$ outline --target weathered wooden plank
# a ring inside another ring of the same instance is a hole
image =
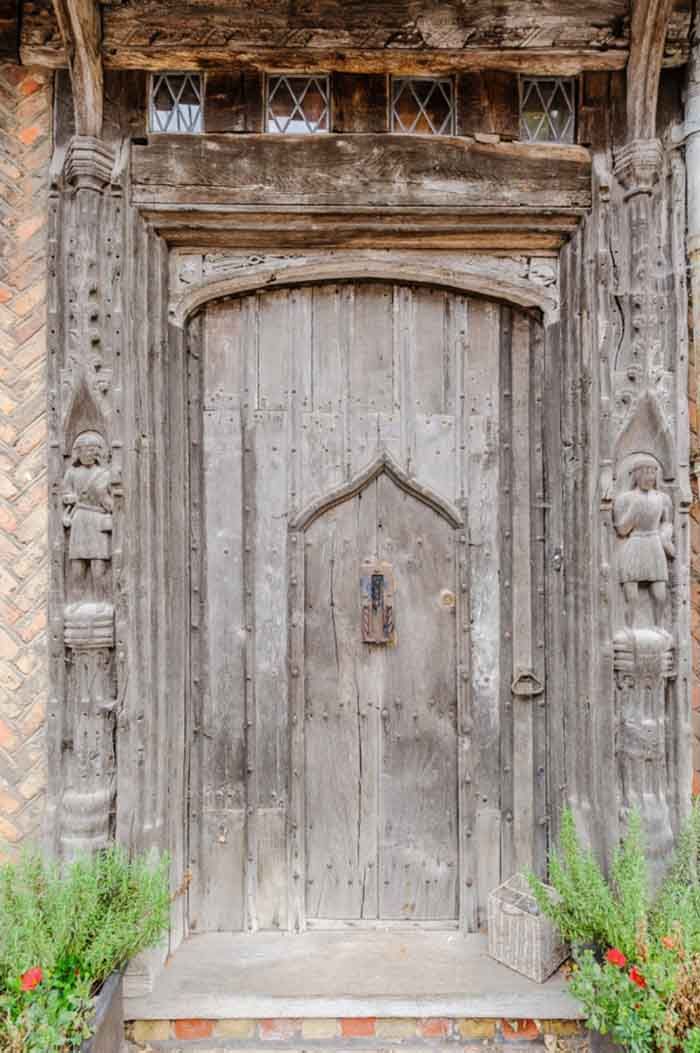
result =
[[[517,74],[500,71],[478,71],[462,74],[457,80],[457,120],[459,133],[465,135],[496,135],[507,140],[516,140],[520,138],[519,89]]]
[[[388,131],[388,103],[387,76],[380,74],[336,73],[332,75],[332,131],[339,133],[380,133]]]
[[[315,521],[305,538],[305,643],[306,656],[305,761],[307,873],[307,916],[334,919],[377,917],[377,850],[379,703],[376,689],[377,659],[362,642],[359,627],[359,560],[376,554],[377,488],[374,482],[358,495]]]
[[[248,136],[244,138],[162,137],[147,145],[132,144],[133,183],[139,202],[204,204],[331,205],[420,205],[445,206],[584,208],[590,205],[590,157],[584,147],[511,143],[481,144],[448,137],[345,135],[323,135],[303,137]]]
[[[350,72],[450,74],[461,69],[489,69],[545,75],[576,75],[586,69],[622,69],[626,63],[629,33],[627,0],[582,7],[569,0],[562,4],[548,0],[546,11],[532,9],[513,0],[504,5],[489,0],[451,11],[448,18],[441,12],[415,11],[411,0],[374,5],[368,30],[367,11],[360,6],[340,3],[298,7],[268,4],[252,17],[241,2],[207,4],[207,18],[203,18],[200,0],[175,4],[138,1],[130,4],[105,6],[105,63],[115,67],[158,70],[227,69],[233,60],[262,70],[313,71],[332,69]],[[26,0],[22,31],[22,61],[56,67],[67,63],[49,0]],[[690,8],[688,0],[676,0],[670,19],[664,54],[666,64],[681,64],[687,59]]]
[[[514,859],[517,870],[532,869],[534,860],[534,730],[533,707],[536,703],[527,689],[533,675],[533,627],[532,608],[533,592],[532,565],[531,506],[533,498],[531,488],[530,323],[526,315],[514,314],[512,332],[512,438],[513,562],[512,587],[513,718]]]
[[[258,807],[256,830],[257,840],[257,878],[256,905],[257,925],[260,930],[285,930],[288,926],[287,815],[285,807]]]
[[[386,474],[378,478],[377,536],[381,556],[391,563],[396,581],[395,605],[396,646],[380,652],[383,664],[381,782],[380,916],[385,919],[446,920],[458,918],[458,862],[457,714],[455,596],[457,584],[454,529],[438,514],[411,495],[402,493]],[[428,656],[440,653],[440,662],[428,661]]]
[[[102,20],[98,0],[52,0],[68,60],[73,91],[76,132],[80,135],[100,137],[102,132],[103,116]]]
[[[227,315],[214,311],[212,330],[205,329],[204,402],[202,444],[203,493],[202,517],[206,532],[204,571],[205,605],[202,673],[204,682],[200,728],[201,830],[196,875],[192,896],[192,916],[200,931],[242,929],[245,923],[246,792],[246,663],[244,577],[244,532],[241,498],[243,487],[243,441],[238,393],[231,390],[238,380],[235,362],[229,374],[226,392],[222,392],[220,377],[220,337]],[[212,375],[207,372],[211,360]]]
[[[258,133],[264,131],[263,122],[263,79],[261,74],[255,71],[239,71],[215,72],[208,73],[205,83],[204,115],[206,133]]]
[[[499,447],[508,440],[502,429],[502,412],[499,404],[502,318],[500,309],[494,304],[477,300],[468,300],[466,359],[464,363],[462,481],[468,529],[469,622],[470,626],[469,722],[464,728],[464,740],[470,744],[469,764],[465,771],[465,793],[469,798],[464,835],[468,838],[464,851],[472,857],[470,866],[462,881],[473,881],[461,890],[471,904],[470,912],[480,925],[484,923],[488,893],[499,883],[501,846],[500,776],[502,723],[500,713],[501,667],[504,634],[499,603],[508,576],[502,565],[499,531],[508,514],[502,503]]]

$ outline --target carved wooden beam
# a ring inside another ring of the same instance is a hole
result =
[[[673,5],[673,0],[632,0],[632,9],[629,58],[627,69],[627,141],[654,139],[656,131],[656,114],[659,80],[670,13]]]
[[[102,51],[105,68],[161,70],[212,70],[248,65],[259,70],[280,68],[301,73],[325,69],[361,73],[450,74],[471,69],[496,69],[540,75],[573,76],[587,70],[621,69],[626,65],[629,47],[629,0],[597,0],[584,6],[577,0],[541,0],[535,5],[515,0],[475,0],[470,4],[426,5],[413,0],[391,0],[375,5],[369,17],[365,6],[334,0],[310,0],[300,7],[281,0],[271,0],[252,14],[246,0],[210,0],[203,18],[201,0],[126,0],[102,5],[103,26]],[[56,68],[66,65],[65,49],[51,7],[52,0],[33,0],[26,4],[22,25],[22,62]],[[691,0],[673,0],[663,56],[664,66],[681,65],[687,58]]]
[[[98,0],[53,0],[53,6],[60,29],[68,59],[73,92],[76,134],[99,138],[102,132],[103,114],[103,69],[101,52],[102,38],[102,22]]]

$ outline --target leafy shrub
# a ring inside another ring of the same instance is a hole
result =
[[[166,856],[129,859],[121,847],[113,846],[98,854],[64,865],[44,859],[38,854],[25,854],[18,863],[0,865],[0,1053],[66,1053],[77,1048],[90,1031],[93,995],[113,970],[123,967],[135,953],[156,942],[167,929],[169,921],[168,862]]]
[[[634,1053],[700,1053],[700,804],[696,801],[677,843],[676,850],[659,891],[652,897],[640,817],[632,815],[626,837],[615,854],[608,879],[591,853],[581,846],[570,811],[563,815],[559,850],[550,857],[550,881],[554,895],[533,874],[528,878],[540,909],[554,921],[572,946],[574,960],[569,989],[585,1008],[588,1026],[611,1037]]]

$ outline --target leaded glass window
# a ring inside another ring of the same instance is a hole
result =
[[[169,74],[154,75],[151,82],[150,108],[150,130],[154,132],[181,133],[201,133],[203,129],[202,80],[199,74]]]
[[[294,134],[311,134],[328,132],[330,123],[329,110],[329,78],[323,75],[309,76],[277,75],[267,75],[266,129],[271,133]]]
[[[454,134],[454,99],[453,84],[451,78],[392,78],[391,132],[414,134],[447,135]]]
[[[522,141],[569,143],[574,142],[575,118],[575,81],[569,78],[531,77],[522,77],[520,81],[520,132]]]

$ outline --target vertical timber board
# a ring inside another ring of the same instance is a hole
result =
[[[309,408],[302,413],[300,444],[301,463],[298,498],[299,507],[303,508],[316,498],[340,485],[343,480],[343,416],[346,397],[345,382],[345,368],[341,352],[341,327],[348,326],[347,318],[341,314],[343,286],[331,284],[311,287],[311,347]]]
[[[458,876],[457,693],[455,652],[457,583],[454,528],[434,510],[398,488],[391,478],[384,473],[378,477],[377,537],[380,557],[392,565],[396,582],[395,598],[396,644],[379,651],[385,673],[381,703],[381,808],[380,812],[381,866],[379,883],[381,919],[389,920],[444,921],[458,918]],[[426,661],[427,656],[439,656],[439,661]]]
[[[530,343],[529,320],[519,312],[513,314],[512,345],[512,388],[513,422],[512,446],[513,552],[512,594],[513,612],[512,631],[513,637],[513,682],[533,671],[533,650],[531,530],[530,395]],[[517,870],[533,869],[534,802],[533,797],[534,742],[533,698],[520,697],[514,692],[512,701],[513,709],[514,862]]]
[[[349,334],[349,405],[350,427],[349,453],[353,476],[376,457],[382,444],[382,421],[392,415],[394,383],[393,370],[393,321],[392,317],[393,287],[387,283],[357,283],[354,287],[352,320]]]
[[[504,642],[499,579],[502,556],[498,525],[509,520],[503,501],[499,451],[507,438],[502,432],[503,409],[499,406],[501,348],[502,312],[497,305],[471,298],[468,302],[468,344],[463,387],[464,443],[462,458],[466,513],[468,521],[471,664],[469,686],[473,724],[474,762],[465,776],[465,795],[472,799],[461,833],[468,840],[464,855],[471,860],[471,871],[462,876],[462,894],[475,904],[478,924],[485,923],[488,894],[499,884],[501,869],[501,792],[500,779],[502,722],[500,700]]]
[[[516,872],[514,826],[514,756],[516,745],[514,739],[512,682],[513,670],[513,642],[512,638],[514,545],[513,532],[513,483],[514,479],[513,450],[513,392],[512,379],[513,335],[513,309],[503,306],[501,310],[500,355],[500,461],[499,500],[501,559],[500,615],[501,619],[500,686],[500,783],[500,796],[502,821],[501,834],[501,878],[508,878]]]
[[[246,786],[245,633],[242,501],[244,482],[242,475],[243,458],[240,407],[237,391],[211,391],[206,371],[210,338],[208,320],[205,316],[201,452],[202,502],[201,514],[206,542],[202,543],[204,590],[202,649],[202,714],[198,731],[202,782],[201,819],[196,875],[191,900],[198,929],[208,931],[240,931],[245,922],[244,874]]]
[[[412,331],[411,352],[411,369],[415,393],[415,424],[416,432],[414,472],[427,485],[453,503],[457,492],[454,401],[454,389],[457,340],[455,313],[456,296],[441,289],[416,287],[413,291],[415,326]]]
[[[467,394],[466,388],[471,376],[471,320],[469,316],[469,300],[463,296],[455,296],[451,309],[451,336],[454,341],[454,385],[452,410],[455,417],[455,462],[457,502],[465,516],[464,527],[459,531],[456,616],[457,632],[457,654],[458,814],[458,900],[460,929],[464,931],[478,931],[478,890],[474,864],[476,804],[474,792],[474,775],[479,755],[471,683],[472,616],[469,503],[467,492],[471,482],[468,472]]]
[[[306,925],[305,881],[307,877],[306,846],[305,730],[305,686],[306,682],[305,663],[305,563],[304,532],[291,530],[288,537],[288,611],[289,683],[290,746],[289,759],[289,807],[290,819],[287,843],[288,906],[289,926],[292,931],[301,932]]]
[[[306,849],[306,908],[309,919],[356,919],[377,917],[377,845],[379,713],[381,656],[362,643],[359,627],[359,560],[377,555],[377,482],[371,482],[359,495],[320,516],[304,534],[305,595],[304,618],[305,683],[304,742]]]
[[[546,768],[547,732],[546,708],[547,694],[545,663],[545,560],[546,528],[549,500],[545,487],[543,456],[544,343],[542,325],[539,318],[530,318],[529,326],[530,360],[530,431],[532,602],[533,645],[532,666],[535,679],[542,689],[530,702],[533,709],[533,808],[534,814],[533,837],[533,868],[542,878],[546,874],[548,842],[548,809]]]
[[[546,638],[547,642],[545,675],[547,688],[546,728],[547,738],[546,768],[547,792],[551,821],[549,830],[552,843],[558,843],[560,815],[565,802],[567,773],[564,711],[565,707],[566,673],[563,632],[564,585],[563,578],[563,528],[560,413],[562,384],[561,375],[561,321],[546,327],[544,343],[544,456],[545,490],[550,506],[547,517],[547,541],[545,555]],[[566,311],[566,301],[562,297],[562,312]]]
[[[191,685],[188,681],[191,639],[189,610],[191,601],[189,500],[190,486],[190,467],[189,422],[187,414],[188,366],[183,328],[170,326],[167,340],[168,367],[167,374],[169,410],[166,444],[169,451],[169,519],[170,539],[167,599],[169,613],[168,638],[169,669],[167,683],[169,694],[167,736],[167,760],[164,776],[168,790],[167,820],[169,825],[168,845],[172,863],[171,881],[175,888],[181,887],[189,867],[188,845],[190,834],[190,796],[189,761],[191,746]],[[172,914],[170,941],[172,953],[187,933],[189,892],[175,899]]]

